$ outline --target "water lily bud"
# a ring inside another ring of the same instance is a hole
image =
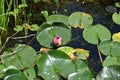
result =
[[[55,46],[60,46],[62,43],[62,37],[58,36],[55,37],[53,42]]]

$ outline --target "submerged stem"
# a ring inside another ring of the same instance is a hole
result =
[[[97,46],[99,57],[102,64],[103,62],[103,61],[100,51],[98,43]]]

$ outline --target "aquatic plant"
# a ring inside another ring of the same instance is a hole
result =
[[[25,23],[22,25],[17,25],[14,29],[17,33],[23,30],[23,29],[27,30],[36,31],[36,35],[32,35],[33,36],[36,37],[37,40],[40,45],[43,46],[40,50],[41,51],[37,51],[29,45],[31,43],[25,44],[17,44],[13,47],[10,47],[6,49],[0,57],[1,61],[0,66],[0,77],[4,79],[5,80],[11,80],[15,79],[20,80],[32,80],[36,79],[53,80],[67,79],[68,80],[91,80],[94,76],[94,72],[89,68],[88,63],[89,51],[82,48],[74,48],[66,45],[71,39],[72,33],[71,35],[72,28],[82,29],[83,31],[83,36],[82,36],[87,43],[92,45],[96,45],[100,59],[101,63],[103,66],[103,68],[101,72],[97,74],[96,79],[97,80],[119,80],[120,78],[120,49],[120,38],[119,33],[116,33],[112,35],[108,28],[100,24],[93,25],[93,18],[90,14],[83,12],[75,12],[68,16],[60,14],[47,15],[46,20],[41,25]],[[119,14],[115,13],[113,15],[113,20],[116,24],[120,25],[118,20]],[[16,39],[25,38],[29,37],[30,35],[26,34],[26,36],[18,37],[11,37]],[[105,60],[104,61],[101,55],[102,54],[106,56]]]

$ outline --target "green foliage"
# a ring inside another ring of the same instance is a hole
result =
[[[22,72],[15,67],[13,66],[9,66],[11,67],[7,67],[5,70],[4,76],[4,80],[17,80],[15,79],[20,80],[27,80],[26,76],[22,74]]]
[[[102,54],[116,57],[120,57],[120,42],[114,41],[106,40],[100,43],[100,50],[102,53]]]
[[[2,78],[4,74],[2,73],[4,68],[6,67],[1,63],[0,64],[0,70],[1,74],[0,72],[0,78]]]
[[[56,50],[59,50],[64,52],[69,56],[70,56],[71,59],[87,59],[89,56],[89,51],[83,49],[77,48],[75,49],[71,47],[65,46],[64,47],[60,47]]]
[[[77,67],[77,71],[73,73],[72,73],[68,76],[68,80],[92,80],[93,75],[91,71],[88,67],[85,61],[80,60],[76,60],[75,63]]]
[[[120,25],[120,13],[116,13],[116,11],[112,16],[112,18],[115,23]]]
[[[4,80],[17,80],[15,79],[20,80],[27,80],[26,76],[25,76],[21,74],[12,74],[14,75],[9,75],[4,78]]]
[[[112,65],[120,65],[120,58],[118,57],[111,57],[109,56],[104,60],[103,65],[104,67]]]
[[[84,28],[88,27],[93,23],[93,19],[92,16],[86,13],[82,12],[76,12],[72,13],[69,17],[69,24],[74,27],[77,28],[77,27],[80,28]]]
[[[2,55],[0,57],[1,61],[0,66],[0,73],[1,73],[0,77],[5,79],[3,80],[33,80],[37,78],[37,75],[41,77],[45,80],[60,80],[61,76],[68,80],[92,80],[93,74],[91,70],[89,68],[87,63],[87,59],[89,56],[89,51],[84,49],[78,48],[75,49],[71,47],[67,46],[62,46],[68,43],[71,39],[71,26],[74,28],[84,28],[83,32],[83,36],[85,40],[89,43],[98,45],[98,52],[103,54],[108,57],[106,57],[102,64],[103,65],[103,69],[97,76],[97,80],[119,80],[120,76],[120,66],[120,49],[119,34],[116,36],[113,35],[113,41],[109,41],[111,40],[111,34],[109,30],[106,27],[99,24],[95,25],[92,25],[93,21],[93,20],[92,16],[83,12],[76,12],[72,13],[69,17],[65,15],[60,14],[48,15],[48,11],[43,10],[42,14],[45,17],[46,21],[41,24],[40,27],[36,24],[30,24],[26,22],[22,26],[18,25],[17,20],[18,15],[21,9],[27,7],[26,0],[22,0],[23,4],[18,5],[18,1],[14,0],[15,1],[10,0],[9,7],[7,11],[9,13],[5,13],[4,15],[8,15],[8,14],[13,16],[17,26],[13,29],[17,32],[19,32],[25,30],[25,36],[29,35],[27,34],[29,30],[33,31],[37,31],[36,38],[39,43],[43,46],[45,50],[36,52],[33,48],[27,45],[23,44],[18,44],[14,46],[16,47],[6,49]],[[37,2],[54,3],[58,4],[59,0],[33,0],[31,1]],[[113,17],[113,21],[117,24],[120,24],[120,20],[119,19],[120,15],[118,13],[114,13],[112,17]],[[2,10],[0,13],[0,20],[1,18],[0,29],[4,31],[4,27],[1,27],[1,23],[3,26],[2,20],[4,20],[3,11],[2,6],[0,9]],[[61,38],[61,45],[57,46],[55,46],[54,41],[57,35]],[[11,12],[11,6],[14,1],[14,8]],[[114,4],[118,7],[119,7],[118,3]],[[117,65],[118,66],[113,66],[113,65]],[[2,40],[1,36],[0,37]]]
[[[98,74],[96,80],[119,80],[120,78],[120,66],[107,66],[109,67],[104,67],[102,71]]]
[[[4,77],[5,77],[9,75],[11,75],[14,74],[12,75],[17,74],[21,74],[22,72],[15,67],[14,66],[10,66],[4,69],[4,72],[5,70]]]
[[[19,32],[23,30],[23,26],[17,25],[14,29],[14,31]]]
[[[14,66],[18,68],[19,69],[23,69],[28,67],[34,64],[36,60],[36,53],[34,49],[29,46],[23,44],[19,44],[15,46],[15,47],[5,51],[2,56],[2,61],[5,66]],[[27,55],[28,58],[26,58]]]
[[[39,26],[36,24],[32,24],[30,30],[33,31],[38,31],[39,30]]]
[[[88,42],[92,44],[98,44],[100,39],[101,42],[102,41],[106,40],[110,40],[111,38],[111,34],[109,30],[103,26],[99,24],[98,25],[94,25],[90,27],[84,29],[83,34],[84,39]]]
[[[116,2],[115,5],[116,7],[120,8],[120,2]]]
[[[43,10],[45,11],[41,11],[41,12],[46,19],[49,15],[47,10]]]
[[[24,70],[23,74],[24,72],[24,74],[27,78],[27,80],[34,80],[36,78],[36,74],[34,68],[30,68],[25,70]]]
[[[120,42],[120,32],[116,33],[115,32],[112,36],[112,40],[115,41],[116,41]]]
[[[57,74],[60,74],[64,77],[66,78],[70,73],[75,71],[75,66],[73,62],[71,60],[64,52],[56,50],[53,50],[48,53],[50,54],[45,54],[39,59],[37,63],[38,67],[38,74],[41,76],[46,80],[51,80],[56,79],[54,80],[59,80],[59,75]]]
[[[41,31],[41,29],[37,32],[37,36],[36,36],[39,43],[44,46],[47,47],[52,48],[54,46],[53,43],[53,38],[54,40],[55,36],[59,36],[62,37],[62,45],[66,44],[70,39],[71,37],[71,30],[66,28],[65,29],[63,25],[54,25],[50,26],[45,26],[49,28],[45,28],[45,29]],[[66,34],[65,35],[65,33],[66,33]]]
[[[59,14],[54,14],[56,15],[52,15],[48,17],[47,16],[47,20],[46,18],[48,24],[58,23],[62,23],[66,25],[69,25],[68,18],[68,16]]]

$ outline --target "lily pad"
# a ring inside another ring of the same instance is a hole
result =
[[[95,25],[94,25],[90,27],[84,29],[83,34],[84,39],[89,43],[94,44],[98,44],[100,39],[101,42],[102,41],[106,40],[110,40],[111,38],[111,34],[109,30],[103,26],[99,24]]]
[[[5,73],[4,72],[4,77],[11,75],[17,74],[21,74],[22,72],[15,67],[14,66],[10,66],[4,69]]]
[[[89,56],[89,51],[83,49],[77,48],[75,49],[71,47],[65,46],[63,47],[58,48],[58,50],[60,50],[64,52],[69,56],[70,56],[71,59],[87,59]]]
[[[100,50],[102,53],[102,54],[111,56],[116,57],[120,57],[120,42],[114,41],[106,40],[100,43]]]
[[[76,12],[72,13],[69,17],[69,21],[70,25],[76,28],[80,27],[78,28],[84,28],[88,27],[93,23],[93,19],[92,16],[86,13],[82,12]]]
[[[27,78],[29,80],[34,80],[36,77],[36,73],[34,69],[34,67],[29,69],[24,70],[24,72],[23,72]]]
[[[4,80],[28,80],[25,75],[19,74],[12,74],[14,75],[9,75],[4,78]]]
[[[112,16],[112,18],[115,23],[120,25],[120,13],[116,13],[116,11]]]
[[[112,66],[104,67],[102,71],[97,75],[96,80],[119,80],[120,78],[120,66],[115,65],[117,66],[114,65]]]
[[[120,65],[120,58],[118,57],[111,57],[109,56],[104,60],[103,65],[104,67],[112,65]]]
[[[69,24],[68,16],[59,14],[55,14],[53,15],[52,15],[48,17],[47,18],[47,23],[49,24],[58,23],[62,23],[66,25],[70,25]]]
[[[53,50],[48,53],[50,54],[46,54],[42,55],[42,57],[38,60],[37,64],[38,68],[38,74],[44,78],[46,80],[59,80],[59,77],[58,76],[62,75],[63,77],[67,78],[67,77],[69,74],[74,72],[75,70],[75,66],[71,59],[63,52],[58,50]],[[59,73],[60,75],[58,75]]]
[[[117,41],[120,42],[120,32],[116,33],[115,32],[112,36],[113,41]]]
[[[55,25],[57,26],[52,26],[45,29],[41,31],[40,29],[37,33],[37,37],[36,35],[37,39],[37,41],[42,45],[45,47],[53,48],[52,47],[54,46],[53,41],[56,36],[60,36],[62,39],[62,45],[65,45],[69,40],[70,42],[71,36],[71,29],[69,29],[59,26]]]
[[[77,69],[77,71],[73,73],[72,73],[68,76],[68,80],[92,80],[93,74],[89,68],[88,67],[85,61],[81,60],[76,60],[75,62]]]
[[[120,2],[116,2],[115,5],[116,7],[120,8]]]
[[[36,60],[35,58],[36,56],[36,51],[31,47],[23,44],[19,44],[17,45],[13,48],[12,48],[9,50],[7,50],[3,53],[2,58],[2,62],[5,66],[9,67],[7,66],[14,66],[18,68],[19,69],[24,69],[34,64]],[[29,58],[26,58],[27,57]]]

